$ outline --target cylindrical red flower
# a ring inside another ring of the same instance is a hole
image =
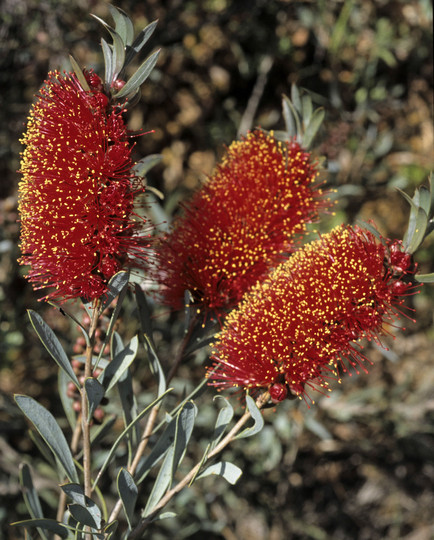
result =
[[[231,144],[222,162],[211,177],[183,208],[183,215],[176,219],[170,232],[157,249],[157,279],[162,286],[164,300],[175,309],[182,308],[185,290],[189,290],[198,306],[206,311],[219,313],[236,305],[244,293],[281,261],[293,250],[296,234],[304,232],[306,223],[318,220],[318,211],[326,205],[320,188],[314,184],[318,174],[309,154],[302,149],[297,142],[279,143],[273,135],[257,129],[242,140]]]
[[[145,189],[140,180],[132,175],[131,145],[121,111],[108,108],[108,99],[101,91],[101,80],[94,73],[85,73],[92,91],[84,91],[73,72],[62,76],[57,72],[51,72],[32,109],[22,142],[26,145],[21,162],[22,179],[19,185],[19,208],[21,223],[21,264],[31,266],[27,277],[37,289],[48,287],[53,288],[44,298],[62,300],[78,297],[93,299],[105,293],[109,279],[123,267],[142,263],[150,239],[142,234],[144,221],[134,213],[134,196]]]
[[[392,322],[412,285],[400,279],[409,269],[412,260],[402,250],[400,242],[378,242],[372,233],[357,227],[341,226],[300,249],[248,293],[237,308],[229,314],[214,346],[213,354],[214,364],[207,374],[214,386],[269,389],[273,399],[278,402],[286,397],[284,386],[294,395],[304,395],[306,386],[327,389],[329,376],[337,376],[337,368],[349,364],[355,367],[364,360],[358,342],[363,338],[378,340],[384,325]]]

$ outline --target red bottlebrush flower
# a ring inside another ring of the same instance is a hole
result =
[[[158,267],[157,279],[163,287],[164,300],[176,310],[182,307],[185,290],[189,290],[198,306],[210,312],[221,312],[237,304],[245,292],[268,273],[270,269],[280,263],[293,248],[295,234],[304,232],[306,223],[314,221],[318,218],[318,211],[325,206],[321,190],[313,184],[317,176],[317,170],[310,160],[310,156],[296,142],[280,143],[270,134],[257,130],[248,134],[245,139],[231,144],[222,162],[214,174],[183,208],[184,214],[175,220],[171,232],[160,244],[157,255]]]
[[[21,164],[22,179],[19,185],[19,211],[21,215],[21,264],[31,266],[27,277],[36,289],[48,287],[55,288],[44,298],[63,300],[78,297],[93,299],[105,293],[109,279],[123,267],[140,264],[144,257],[149,238],[137,235],[143,230],[143,220],[134,214],[134,196],[144,190],[142,183],[132,173],[131,145],[121,112],[109,109],[107,97],[100,91],[100,79],[93,72],[85,73],[93,91],[85,92],[72,72],[63,77],[57,72],[51,72],[32,109],[22,142],[26,145]]]
[[[400,242],[378,243],[372,233],[359,228],[341,226],[302,248],[248,293],[237,308],[229,314],[215,344],[213,353],[214,365],[208,372],[211,385],[227,387],[260,388],[268,389],[274,402],[285,399],[284,385],[295,395],[305,395],[305,386],[328,388],[327,378],[335,374],[339,364],[345,369],[345,360],[354,367],[365,359],[356,343],[362,338],[375,339],[383,332],[383,325],[392,322],[412,284],[402,282],[402,274],[408,272],[396,267],[392,261],[401,261],[406,257],[398,257],[397,253],[406,254],[400,250]]]

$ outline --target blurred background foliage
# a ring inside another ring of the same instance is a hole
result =
[[[320,0],[316,1],[264,0],[121,0],[116,4],[131,16],[137,31],[156,18],[160,20],[151,46],[163,48],[157,67],[143,88],[141,100],[129,117],[130,129],[154,130],[136,140],[137,159],[151,153],[163,153],[163,163],[150,172],[148,182],[165,194],[164,209],[169,216],[177,212],[177,204],[204,180],[231,141],[250,127],[282,129],[281,96],[289,93],[292,82],[311,92],[315,103],[327,111],[314,153],[326,157],[328,186],[337,189],[337,213],[320,226],[326,231],[336,222],[373,219],[383,234],[402,239],[409,210],[397,187],[412,195],[415,187],[424,182],[433,166],[433,109],[432,6],[430,0]],[[251,540],[316,539],[389,539],[428,540],[434,537],[434,440],[433,289],[428,285],[408,302],[417,312],[417,322],[401,321],[408,329],[384,338],[388,352],[368,345],[366,353],[373,362],[368,375],[345,377],[328,398],[318,395],[316,404],[309,409],[304,403],[286,403],[266,412],[267,426],[258,437],[234,445],[224,455],[242,467],[244,475],[234,488],[221,479],[207,478],[182,494],[169,509],[179,512],[179,518],[163,521],[152,530],[152,538]],[[8,528],[9,521],[27,517],[17,482],[18,466],[23,459],[31,462],[46,506],[57,503],[51,489],[57,480],[45,476],[46,467],[28,436],[26,424],[13,403],[12,393],[24,391],[55,412],[61,411],[56,392],[56,368],[38,342],[26,317],[26,308],[37,309],[67,345],[69,353],[77,332],[56,311],[39,304],[16,262],[18,254],[17,190],[21,133],[34,96],[50,69],[69,69],[69,52],[86,68],[103,69],[99,41],[105,31],[88,13],[109,19],[106,1],[75,0],[0,0],[0,152],[1,158],[0,211],[0,538],[22,538],[21,531]],[[156,322],[162,360],[170,367],[182,323],[176,314],[162,314]],[[190,459],[199,456],[216,410],[209,404],[211,391],[199,401],[201,410]],[[181,388],[202,380],[202,354],[182,366],[174,384]],[[150,398],[152,386],[144,361],[134,367],[142,400]],[[433,272],[434,244],[432,237],[418,254],[421,273]],[[137,331],[127,306],[123,319],[127,336]]]

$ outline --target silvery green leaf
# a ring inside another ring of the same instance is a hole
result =
[[[23,496],[26,506],[30,515],[33,519],[43,519],[43,514],[42,509],[37,491],[34,486],[29,466],[26,464],[21,464],[19,475],[20,484],[22,488]],[[43,530],[39,527],[38,532],[43,540],[48,540]]]
[[[431,274],[416,274],[415,276],[415,280],[421,283],[434,283],[434,273],[429,273]]]
[[[111,461],[114,455],[117,448],[123,439],[136,424],[147,412],[164,398],[166,394],[170,392],[173,389],[168,389],[165,393],[160,396],[139,413],[135,419],[126,427],[118,437],[112,446],[101,467],[97,477],[94,482],[93,489],[95,487],[106,468]]]
[[[32,519],[15,522],[10,525],[15,526],[19,526],[28,528],[33,527],[40,528],[46,531],[52,532],[64,539],[72,538],[68,529],[62,524],[54,520],[50,519],[46,519],[36,518],[37,519]]]
[[[116,80],[124,65],[125,57],[125,47],[124,43],[122,39],[117,32],[113,31],[111,34],[113,40],[112,55],[112,77],[111,84]]]
[[[50,465],[51,469],[55,470],[58,464],[53,454],[49,448],[46,444],[44,440],[39,434],[39,432],[31,429],[28,430],[28,435],[31,440],[41,455],[45,460]]]
[[[72,517],[79,523],[90,527],[93,529],[98,529],[99,527],[90,511],[85,507],[75,503],[68,505],[68,509]]]
[[[101,44],[104,60],[105,70],[104,81],[107,88],[110,88],[112,82],[113,66],[113,56],[112,51],[110,47],[106,41],[101,37]]]
[[[320,108],[315,110],[309,122],[306,126],[303,136],[302,140],[302,144],[305,149],[309,149],[325,117],[325,110]]]
[[[145,177],[149,170],[160,163],[163,158],[162,154],[151,154],[141,159],[133,166],[132,171],[136,176]]]
[[[415,203],[415,202],[409,195],[399,188],[396,188],[399,192],[407,201],[410,205],[412,209],[417,210],[417,206]]]
[[[107,392],[112,388],[113,388],[119,379],[132,363],[136,356],[138,348],[138,337],[134,336],[126,347],[119,353],[115,357],[107,366],[103,371],[98,378],[98,380],[103,386]]]
[[[139,484],[144,480],[149,472],[162,458],[172,446],[175,439],[176,423],[176,419],[171,419],[149,455],[138,465],[136,473],[136,483]]]
[[[60,368],[64,370],[78,389],[80,389],[80,385],[68,358],[55,334],[37,313],[32,310],[28,310],[29,317],[32,325],[41,341],[47,350]]]
[[[291,89],[291,101],[296,112],[300,114],[302,113],[302,104],[301,100],[300,93],[297,86],[294,84],[292,84]]]
[[[246,395],[246,404],[248,409],[251,414],[252,418],[255,422],[253,426],[245,429],[234,438],[239,439],[249,437],[254,435],[261,431],[264,425],[264,421],[263,417],[254,400],[248,395]]]
[[[218,400],[222,403],[222,407],[220,410],[215,424],[214,431],[212,438],[211,450],[215,448],[222,437],[227,427],[233,418],[234,412],[233,408],[229,401],[223,396],[218,395],[214,397],[214,401]]]
[[[50,412],[32,398],[24,395],[15,395],[15,400],[20,409],[33,424],[53,453],[58,460],[68,479],[73,482],[78,482],[78,477],[72,456],[69,447],[63,434],[58,424]]]
[[[173,457],[171,482],[173,481],[173,477],[183,458],[192,433],[197,412],[197,406],[191,401],[186,403],[176,417],[176,426]]]
[[[154,31],[156,27],[158,21],[153,21],[140,32],[135,39],[131,46],[132,47],[127,47],[127,51],[124,66],[127,66],[140,51],[150,38]]]
[[[65,484],[60,486],[66,495],[70,497],[75,505],[83,507],[89,515],[94,525],[89,522],[80,521],[76,515],[72,514],[76,520],[97,529],[101,528],[101,511],[94,501],[85,495],[83,487],[76,483],[71,483],[69,484]],[[83,515],[86,519],[86,514]]]
[[[158,395],[163,394],[166,390],[166,381],[164,373],[162,369],[161,364],[152,343],[147,335],[145,335],[145,341],[151,370],[154,376],[158,381]]]
[[[126,469],[122,468],[119,472],[117,479],[117,485],[118,493],[122,502],[125,514],[127,518],[128,524],[131,529],[132,526],[132,520],[134,516],[134,511],[138,495],[138,490],[136,485],[131,475]]]
[[[152,346],[154,346],[153,340],[152,315],[152,311],[148,303],[145,295],[143,291],[139,285],[135,283],[135,293],[139,315],[140,322],[143,333],[148,336],[149,341],[151,342]]]
[[[166,512],[159,514],[154,518],[150,521],[152,522],[166,519],[173,518],[177,516],[177,514],[173,512]]]
[[[154,68],[161,50],[157,50],[157,51],[150,55],[140,66],[137,70],[131,77],[120,91],[113,96],[117,99],[128,96],[130,93],[134,93],[140,86],[148,77]]]
[[[70,380],[68,376],[63,369],[58,371],[58,384],[59,394],[65,414],[72,431],[75,429],[76,422],[77,420],[77,416],[73,408],[74,399],[67,395],[68,388],[68,384]]]
[[[105,437],[108,432],[112,433],[113,427],[117,420],[117,415],[111,415],[105,420],[103,424],[95,426],[91,428],[91,443],[94,444],[101,440]]]
[[[108,6],[111,14],[115,23],[115,30],[119,35],[122,39],[125,45],[129,46],[132,42],[134,37],[134,27],[131,20],[125,12],[121,9],[110,4]]]
[[[105,392],[104,388],[98,380],[94,378],[90,377],[85,380],[85,389],[88,402],[88,422],[91,419],[96,409],[99,405],[103,397]]]
[[[421,208],[425,211],[428,216],[430,215],[431,207],[431,195],[430,191],[427,187],[423,186],[422,186],[416,191],[418,192],[419,200],[419,204]]]
[[[70,55],[69,56],[70,62],[74,72],[82,88],[86,91],[90,91],[90,88],[83,73],[83,72],[78,64],[74,58]]]
[[[299,121],[297,112],[294,108],[291,102],[288,97],[284,94],[282,102],[282,110],[285,123],[286,132],[286,136],[284,140],[296,136],[299,131],[301,130],[301,126]]]
[[[154,507],[162,498],[170,485],[172,476],[172,468],[174,448],[172,444],[169,449],[160,468],[159,472],[147,501],[146,507],[142,513],[142,517],[146,517],[152,513]]]
[[[217,463],[210,466],[206,469],[196,478],[199,479],[213,474],[221,476],[232,485],[236,484],[236,483],[242,474],[242,470],[238,467],[230,462],[224,461]]]
[[[105,295],[104,301],[101,307],[101,312],[105,310],[112,302],[116,297],[120,295],[123,290],[127,287],[129,279],[129,272],[124,271],[120,271],[111,278],[108,284],[108,289]]]
[[[302,119],[305,126],[306,126],[310,123],[313,112],[313,108],[312,101],[311,97],[308,95],[304,95],[301,100],[302,104]]]
[[[403,240],[403,245],[406,251],[411,254],[415,252],[423,241],[428,223],[428,217],[424,210],[418,206],[416,210],[411,209],[408,227]]]

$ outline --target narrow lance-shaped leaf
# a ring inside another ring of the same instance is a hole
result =
[[[174,446],[171,445],[160,468],[159,472],[147,501],[146,506],[141,517],[145,517],[152,513],[153,510],[156,505],[161,499],[167,490],[171,482],[172,474],[172,469],[174,450]]]
[[[153,21],[147,26],[139,33],[130,47],[127,46],[127,51],[124,66],[127,66],[140,51],[150,38],[155,30],[158,21]]]
[[[323,121],[325,116],[325,111],[322,109],[316,109],[313,114],[310,121],[307,125],[303,137],[302,144],[305,149],[309,149]]]
[[[68,396],[68,384],[70,380],[64,370],[58,370],[58,386],[59,394],[65,414],[72,431],[74,431],[76,424],[77,419],[77,415],[73,408],[74,399]]]
[[[138,337],[134,336],[126,347],[119,353],[116,356],[107,366],[98,378],[98,380],[108,392],[117,382],[124,372],[132,363],[136,356],[138,348]]]
[[[85,389],[88,402],[88,422],[91,419],[96,409],[99,405],[104,396],[105,391],[104,388],[98,380],[90,377],[85,380]]]
[[[137,70],[131,77],[125,85],[114,97],[117,99],[128,96],[128,94],[135,92],[140,86],[148,77],[154,68],[161,50],[157,50],[145,60]]]
[[[68,504],[68,509],[72,517],[79,523],[83,525],[88,526],[95,530],[99,528],[99,527],[91,513],[90,513],[86,507],[74,503],[69,505]]]
[[[114,275],[110,280],[108,284],[108,289],[105,295],[104,301],[101,307],[101,311],[104,311],[111,303],[123,290],[128,284],[129,278],[129,272],[121,271]]]
[[[32,519],[15,522],[10,525],[15,526],[19,526],[29,528],[34,527],[43,529],[45,531],[53,532],[59,536],[63,539],[67,539],[70,535],[67,527],[60,523],[54,520],[50,519],[46,519],[36,518],[37,519]]]
[[[429,273],[431,274],[416,274],[415,276],[415,280],[421,283],[434,283],[434,273]]]
[[[78,389],[80,389],[80,385],[68,358],[55,334],[51,329],[37,313],[32,310],[28,310],[29,317],[32,325],[44,346],[61,369],[63,369]]]
[[[90,88],[86,80],[80,67],[74,58],[70,55],[69,57],[71,65],[78,80],[82,88],[86,91],[90,91]]]
[[[130,473],[126,469],[122,468],[119,472],[117,479],[117,485],[118,493],[122,502],[125,514],[127,518],[128,524],[131,529],[132,526],[132,520],[134,515],[134,511],[138,495],[138,490],[136,485]]]
[[[20,409],[33,424],[60,463],[68,479],[73,482],[78,482],[78,478],[73,459],[69,447],[63,434],[58,424],[50,412],[32,398],[24,395],[16,395],[15,400]]]
[[[29,466],[26,464],[20,464],[20,470],[19,477],[25,503],[31,517],[35,519],[44,517],[38,494],[34,486]],[[47,537],[42,529],[38,529],[40,535],[43,540],[48,540]]]
[[[101,527],[101,511],[94,501],[85,495],[84,490],[80,484],[74,483],[66,484],[60,486],[67,496],[71,498],[75,506],[79,506],[85,509],[87,513],[80,514],[86,521],[77,519],[76,515],[74,516],[77,521],[98,529]]]
[[[136,424],[147,412],[164,398],[166,394],[170,392],[173,389],[168,389],[165,393],[160,396],[139,413],[135,419],[128,425],[118,437],[112,446],[109,453],[105,459],[104,463],[101,467],[93,486],[94,489],[103,473],[113,457],[115,453],[117,448],[121,442],[129,432]]]
[[[232,463],[224,461],[217,463],[210,466],[197,476],[197,479],[203,478],[210,475],[216,475],[221,476],[232,485],[236,484],[236,483],[242,474],[242,470],[238,467]]]
[[[261,431],[264,425],[264,421],[263,417],[254,400],[248,395],[246,395],[246,404],[249,411],[255,423],[252,427],[247,428],[237,435],[234,439],[239,439],[249,437],[254,435]]]
[[[197,406],[192,402],[187,402],[180,412],[177,416],[173,458],[171,484],[175,473],[183,458],[192,433],[197,412]]]
[[[105,69],[104,81],[108,91],[111,85],[113,69],[113,65],[112,52],[107,42],[101,37],[101,45],[103,54]]]
[[[151,154],[141,159],[136,163],[132,169],[136,176],[144,177],[148,173],[150,169],[159,164],[164,157],[160,154]]]
[[[234,413],[233,407],[227,399],[222,396],[215,396],[214,401],[218,400],[223,402],[223,406],[219,412],[214,429],[214,433],[212,439],[211,449],[215,448],[222,437],[226,429],[233,417]]]
[[[115,23],[115,30],[119,35],[127,46],[131,45],[134,38],[134,28],[133,24],[127,14],[121,9],[110,4],[108,6],[111,14]]]

